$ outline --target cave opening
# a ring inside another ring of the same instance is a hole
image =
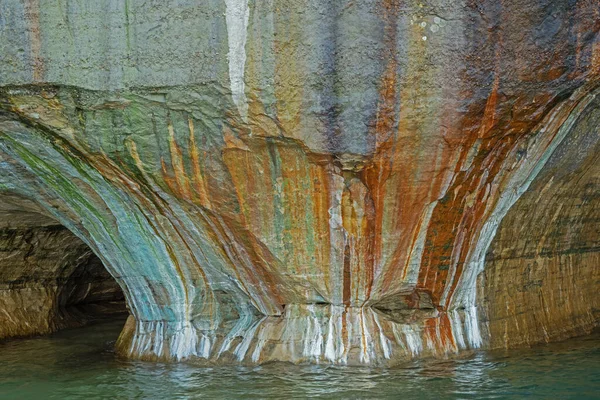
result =
[[[107,270],[100,259],[85,243],[59,222],[45,213],[36,203],[22,197],[3,193],[0,197],[0,340],[18,337],[49,334],[62,329],[78,327],[100,321],[125,319],[128,314],[124,293],[117,281]]]

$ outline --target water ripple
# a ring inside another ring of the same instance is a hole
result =
[[[109,323],[60,333],[49,337],[10,341],[0,344],[0,398],[5,399],[108,399],[119,398],[144,399],[233,398],[256,399],[305,398],[350,399],[476,399],[565,398],[590,399],[600,397],[600,335],[525,350],[494,352],[478,352],[467,358],[440,360],[418,361],[391,369],[310,365],[299,366],[281,363],[274,363],[256,367],[238,366],[205,368],[189,364],[174,364],[131,362],[118,359],[111,350],[122,323]]]

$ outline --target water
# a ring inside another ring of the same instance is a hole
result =
[[[391,369],[329,367],[325,366],[297,366],[279,363],[255,367],[222,367],[204,368],[188,364],[159,364],[125,361],[115,356],[111,349],[123,323],[118,321],[65,331],[49,337],[10,341],[0,344],[0,399],[86,399],[141,398],[162,399],[185,398],[305,398],[309,397],[363,399],[387,398],[420,399],[463,399],[504,398],[585,399],[600,398],[600,334],[530,349],[506,352],[479,352],[464,359],[439,361],[422,361]]]

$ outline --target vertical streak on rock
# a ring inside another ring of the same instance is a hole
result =
[[[366,299],[370,299],[374,278],[380,270],[383,247],[383,225],[386,182],[390,174],[392,162],[390,158],[392,146],[397,136],[393,134],[397,119],[396,106],[398,100],[397,77],[398,60],[396,55],[397,35],[397,22],[399,7],[399,0],[384,0],[382,5],[384,13],[384,37],[385,45],[384,49],[387,60],[387,65],[380,86],[380,99],[377,109],[374,135],[375,139],[374,149],[378,149],[372,165],[364,170],[364,180],[372,196],[375,216],[373,227],[371,252],[372,263],[369,267],[370,271],[366,289]]]
[[[313,202],[312,212],[315,217],[315,230],[318,236],[324,238],[317,242],[316,263],[321,266],[328,266],[322,269],[323,273],[323,290],[327,298],[330,299],[332,291],[330,276],[331,255],[329,248],[332,241],[331,231],[329,227],[329,199],[330,187],[326,166],[311,164],[310,169],[311,180],[315,183],[313,190],[315,194]]]
[[[418,283],[419,274],[428,230],[432,215],[439,201],[434,201],[426,207],[422,214],[421,218],[418,225],[419,229],[415,240],[411,244],[409,252],[409,256],[402,279],[409,285],[414,286]]]
[[[343,226],[342,207],[342,198],[345,185],[344,178],[336,173],[331,173],[329,178],[329,205],[328,212],[330,247],[330,294],[330,302],[335,305],[343,305],[343,269],[345,244],[347,239],[345,230]]]
[[[433,133],[439,129],[442,106],[441,87],[432,84],[442,71],[439,67],[422,71],[419,66],[433,55],[435,49],[427,44],[422,35],[422,24],[412,24],[406,28],[403,38],[406,43],[408,61],[402,75],[414,77],[416,84],[407,85],[403,82],[397,96],[402,105],[397,118],[398,124],[394,137],[389,146],[389,155],[382,153],[383,159],[394,166],[388,180],[381,183],[385,186],[384,203],[388,209],[382,217],[383,221],[381,237],[394,235],[395,240],[385,240],[378,244],[381,249],[380,261],[375,274],[372,297],[373,301],[405,289],[405,283],[403,279],[406,275],[409,261],[409,253],[405,250],[415,247],[420,231],[419,222],[426,226],[430,223],[421,219],[424,212],[433,201],[437,200],[446,180],[443,174],[435,175],[432,172],[437,165],[446,165],[452,155],[443,138]],[[425,161],[426,155],[434,148],[435,164],[430,168]],[[389,201],[393,201],[394,207],[387,207]],[[394,171],[404,171],[396,175]],[[424,112],[426,106],[428,111]]]
[[[494,75],[494,79],[491,90],[488,96],[479,128],[478,138],[472,146],[469,155],[464,155],[466,164],[472,164],[474,155],[479,148],[479,144],[495,126],[497,122],[496,110],[498,101],[498,93],[500,86],[500,68],[501,62],[500,53],[500,49],[502,45],[502,37],[494,34],[491,39],[497,43],[495,52]],[[454,283],[457,277],[460,278],[461,274],[458,270],[458,262],[451,262],[448,273],[445,276],[447,283],[442,285],[443,289],[440,298],[440,304],[445,304],[451,289],[455,287]],[[463,227],[455,237],[454,245],[452,249],[451,259],[458,261],[461,257],[463,250],[465,228]],[[487,179],[490,173],[488,169],[484,169],[480,177],[480,183],[472,194],[467,194],[465,198],[466,203],[472,203],[470,196],[480,196],[482,191],[486,186]],[[469,215],[470,219],[462,218],[461,224],[475,223],[473,216],[466,213],[464,215]],[[485,198],[480,203],[485,204]],[[466,166],[461,169],[470,169]],[[497,158],[501,160],[502,156]],[[433,286],[435,292],[435,283]],[[434,294],[438,295],[439,291]],[[467,208],[474,207],[472,205]]]
[[[500,73],[499,69],[501,60],[500,59],[500,47],[502,43],[501,37],[496,39],[500,44],[496,47],[494,79],[492,90],[487,100],[481,126],[479,133],[479,138],[483,138],[487,132],[493,128],[496,123],[496,109],[498,97],[498,93],[500,78]]]
[[[183,153],[176,142],[174,128],[171,121],[168,122],[169,142],[169,146],[172,166],[174,173],[176,182],[179,189],[178,194],[187,200],[191,200],[191,192],[189,182],[185,170]]]
[[[193,172],[193,180],[194,196],[201,206],[211,209],[211,204],[207,192],[205,179],[204,178],[200,166],[200,158],[197,145],[195,139],[194,124],[192,118],[188,119],[189,135],[189,140],[190,156]]]
[[[349,306],[351,301],[351,278],[352,280],[350,268],[351,256],[350,248],[349,239],[346,242],[344,250],[343,269],[343,301],[344,305]]]
[[[249,18],[249,13],[248,0],[225,0],[226,4],[226,20],[228,35],[229,53],[228,53],[230,85],[233,100],[243,120],[247,121],[248,107],[245,91],[244,73],[246,58],[245,48],[247,35],[247,29]]]
[[[41,46],[40,21],[40,7],[39,0],[30,0],[25,2],[25,15],[30,19],[30,27],[29,31],[30,35],[30,41],[32,66],[33,82],[39,82],[43,80],[44,72],[44,65],[41,56]]]

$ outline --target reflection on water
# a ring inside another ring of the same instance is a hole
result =
[[[531,349],[506,352],[479,352],[465,359],[437,361],[419,361],[395,369],[353,368],[318,366],[298,366],[280,363],[254,367],[221,367],[205,368],[187,364],[159,364],[124,361],[116,358],[111,350],[123,321],[95,325],[90,327],[61,332],[51,337],[18,340],[0,344],[0,399],[30,399],[53,398],[57,399],[134,398],[299,398],[311,397],[332,398],[406,398],[459,399],[472,398],[600,398],[600,334],[588,337]]]

